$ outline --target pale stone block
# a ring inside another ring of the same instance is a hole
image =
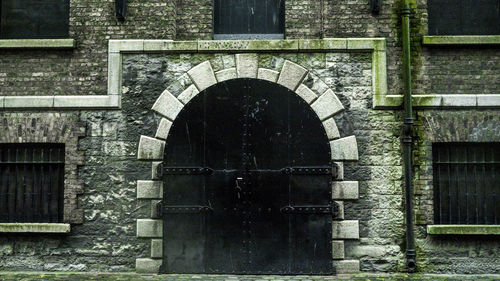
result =
[[[167,139],[170,128],[171,128],[172,122],[165,118],[162,118],[157,129],[155,136],[155,138],[163,139],[163,140]]]
[[[162,218],[162,212],[159,208],[161,204],[162,200],[150,200],[151,205],[150,203],[151,210],[150,215],[151,218],[156,219]]]
[[[476,95],[442,95],[442,104],[443,106],[456,107],[473,107],[477,105],[477,102]]]
[[[335,259],[344,259],[345,257],[344,245],[344,241],[340,240],[335,240],[333,241],[332,242],[332,258]]]
[[[142,238],[162,238],[163,236],[163,220],[143,219],[137,219],[137,237]]]
[[[303,84],[300,84],[296,91],[297,94],[309,104],[314,101],[317,97],[317,96],[310,88]]]
[[[359,198],[359,185],[357,181],[336,181],[332,182],[332,199],[347,200],[354,200]]]
[[[152,163],[152,179],[154,180],[159,179],[161,178],[159,174],[158,175],[158,170],[157,170],[159,165],[163,162],[160,161],[156,161]]]
[[[218,82],[220,82],[228,80],[237,78],[236,68],[229,68],[227,69],[221,70],[215,73],[216,77]]]
[[[217,81],[213,70],[211,65],[209,61],[205,61],[205,62],[199,64],[188,71],[188,74],[193,82],[200,92],[209,87],[217,83]]]
[[[332,238],[335,239],[359,239],[359,221],[357,220],[344,220],[342,221],[332,221]]]
[[[6,108],[52,108],[54,105],[54,96],[6,96],[2,98],[4,103],[3,106]]]
[[[141,136],[139,143],[137,156],[139,160],[162,160],[164,151],[165,143],[164,141],[153,138],[146,136]]]
[[[118,53],[123,51],[134,52],[142,52],[144,49],[144,40],[140,39],[128,39],[126,40],[109,40],[108,51],[110,53]]]
[[[122,77],[122,55],[119,53],[109,53],[108,56],[108,95],[121,95]]]
[[[136,272],[139,273],[147,273],[156,274],[160,272],[160,268],[162,264],[163,260],[161,259],[140,258],[136,259]]]
[[[347,41],[347,49],[354,50],[373,50],[375,46],[375,44],[374,39],[368,38],[348,38]]]
[[[338,98],[331,89],[329,89],[320,96],[317,100],[313,102],[311,106],[321,120],[324,120],[345,109],[342,104]]]
[[[283,66],[279,77],[277,83],[282,85],[288,88],[294,92],[301,83],[308,71],[301,66],[290,61],[286,60]]]
[[[328,120],[323,121],[323,126],[327,134],[328,139],[331,140],[336,139],[340,137],[340,134],[338,128],[334,119],[332,118],[326,119]]]
[[[259,79],[266,80],[272,82],[276,82],[279,76],[279,72],[274,70],[263,68],[259,68],[257,78]]]
[[[137,180],[137,198],[140,199],[162,199],[163,197],[163,182],[161,181]]]
[[[500,94],[480,94],[482,95],[477,95],[477,104],[478,106],[491,107],[499,107],[500,105]]]
[[[334,162],[338,167],[337,175],[336,179],[339,180],[343,180],[344,178],[344,163],[342,162]]]
[[[152,239],[151,242],[151,258],[162,258],[163,256],[163,240],[159,239]]]
[[[119,95],[102,95],[96,96],[88,95],[86,96],[54,96],[54,103],[53,107],[58,108],[115,108],[120,104],[117,104],[117,97],[119,101]]]
[[[343,220],[344,218],[344,202],[342,201],[333,201],[337,204],[338,208],[338,213],[336,217],[334,218],[338,220]]]
[[[239,78],[256,78],[257,76],[258,62],[258,55],[253,53],[246,53],[242,54],[237,54],[235,55],[236,65],[236,69],[238,77]]]
[[[196,96],[199,92],[195,85],[193,84],[187,88],[178,96],[178,100],[180,100],[183,104],[187,104],[192,98]]]
[[[342,138],[336,140],[330,141],[331,151],[332,160],[341,161],[358,161],[358,150],[356,138],[355,136],[350,136]]]
[[[170,120],[174,120],[183,107],[183,104],[174,96],[167,90],[165,90],[156,101],[152,108],[155,111]]]
[[[359,260],[340,260],[336,261],[333,261],[333,265],[335,273],[338,274],[354,273],[358,273],[360,270],[360,264]]]

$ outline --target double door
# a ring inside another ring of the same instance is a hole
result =
[[[331,198],[331,181],[336,171],[330,162],[330,150],[327,139],[319,119],[306,103],[288,89],[266,81],[251,79],[235,79],[212,86],[191,100],[180,113],[170,130],[165,150],[165,159],[161,166],[164,183],[164,198],[160,207],[164,222],[164,257],[163,272],[172,273],[313,274],[324,274],[332,272],[331,222],[336,210]]]

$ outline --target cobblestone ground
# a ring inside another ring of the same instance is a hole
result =
[[[282,276],[278,275],[270,276],[258,275],[260,276],[242,275],[235,276],[233,275],[193,275],[189,274],[177,275],[143,275],[132,273],[46,273],[32,272],[28,273],[22,272],[0,272],[0,281],[20,280],[24,281],[39,280],[93,280],[130,281],[147,280],[172,281],[176,280],[209,281],[293,281],[297,280],[304,281],[327,280],[381,281],[402,280],[409,280],[413,281],[420,280],[444,280],[448,281],[474,280],[483,281],[500,280],[500,275],[450,275],[428,274],[415,274],[411,275],[405,274],[362,274],[348,275],[326,276]]]

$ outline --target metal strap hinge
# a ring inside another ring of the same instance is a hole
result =
[[[334,217],[337,217],[339,213],[339,207],[337,203],[331,201],[330,205],[313,205],[291,206],[287,206],[283,207],[280,209],[281,213],[288,214],[330,214]]]
[[[209,213],[214,212],[212,208],[208,206],[186,205],[175,205],[177,206],[169,205],[164,205],[163,203],[159,203],[158,205],[157,203],[158,213],[161,214],[175,214],[196,213]]]

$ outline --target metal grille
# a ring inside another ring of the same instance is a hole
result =
[[[436,224],[500,224],[500,217],[500,143],[433,143],[433,152],[434,192],[434,219]]]
[[[68,38],[69,34],[69,0],[0,0],[0,39],[42,39],[47,38],[51,39],[60,38]]]
[[[280,39],[284,38],[285,16],[285,0],[214,0],[214,39]]]
[[[500,34],[500,0],[430,0],[427,2],[428,8],[428,29],[429,35],[496,35]]]
[[[25,144],[0,144],[0,222],[62,222],[63,215],[64,156],[65,154],[64,144],[35,144],[27,143]]]

